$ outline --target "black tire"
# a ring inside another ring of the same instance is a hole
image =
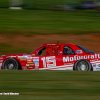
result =
[[[74,70],[81,71],[91,71],[92,69],[92,67],[89,61],[85,60],[80,60],[76,62],[74,66]]]
[[[6,59],[3,63],[2,68],[8,70],[17,70],[19,68],[19,64],[17,60],[12,58],[10,58]]]

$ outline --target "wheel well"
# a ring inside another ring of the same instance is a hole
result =
[[[21,68],[22,70],[21,65],[17,59],[13,58],[8,58],[3,61],[3,64],[5,60],[10,59],[15,59],[18,63],[19,64],[19,68],[17,68],[21,70]]]
[[[76,61],[73,66],[73,70],[75,70],[75,64],[80,61],[84,61],[82,60],[87,61],[90,63],[91,67],[91,71],[93,71],[93,68],[91,64],[88,60],[84,59],[82,59],[77,61]]]

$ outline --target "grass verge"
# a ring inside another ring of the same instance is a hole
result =
[[[16,54],[21,53],[27,53],[32,51],[28,49],[30,48],[20,47],[12,46],[6,43],[0,43],[0,55],[5,55],[9,53],[10,54],[14,54],[18,53]]]
[[[52,11],[34,10],[16,10],[0,9],[0,34],[7,34],[7,35],[11,34],[15,35],[16,34],[25,34],[23,35],[32,34],[75,34],[92,33],[100,33],[100,14],[98,13],[78,13],[72,12]]]
[[[1,70],[0,73],[1,78],[0,79],[0,92],[17,92],[21,95],[17,96],[0,96],[0,97],[2,100],[6,100],[10,99],[11,100],[15,99],[22,100],[41,100],[67,100],[65,99],[72,100],[99,100],[100,96],[100,72],[85,72],[67,71],[11,71]]]

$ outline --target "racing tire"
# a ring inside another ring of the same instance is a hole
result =
[[[74,66],[74,70],[81,71],[91,71],[92,69],[92,67],[89,61],[85,60],[80,60],[76,62]]]
[[[3,62],[2,69],[11,70],[15,70],[19,69],[19,63],[16,59],[10,58],[7,59]]]

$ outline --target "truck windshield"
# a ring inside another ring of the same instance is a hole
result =
[[[81,46],[77,45],[80,49],[81,49],[86,53],[94,53],[94,52],[87,49]]]

